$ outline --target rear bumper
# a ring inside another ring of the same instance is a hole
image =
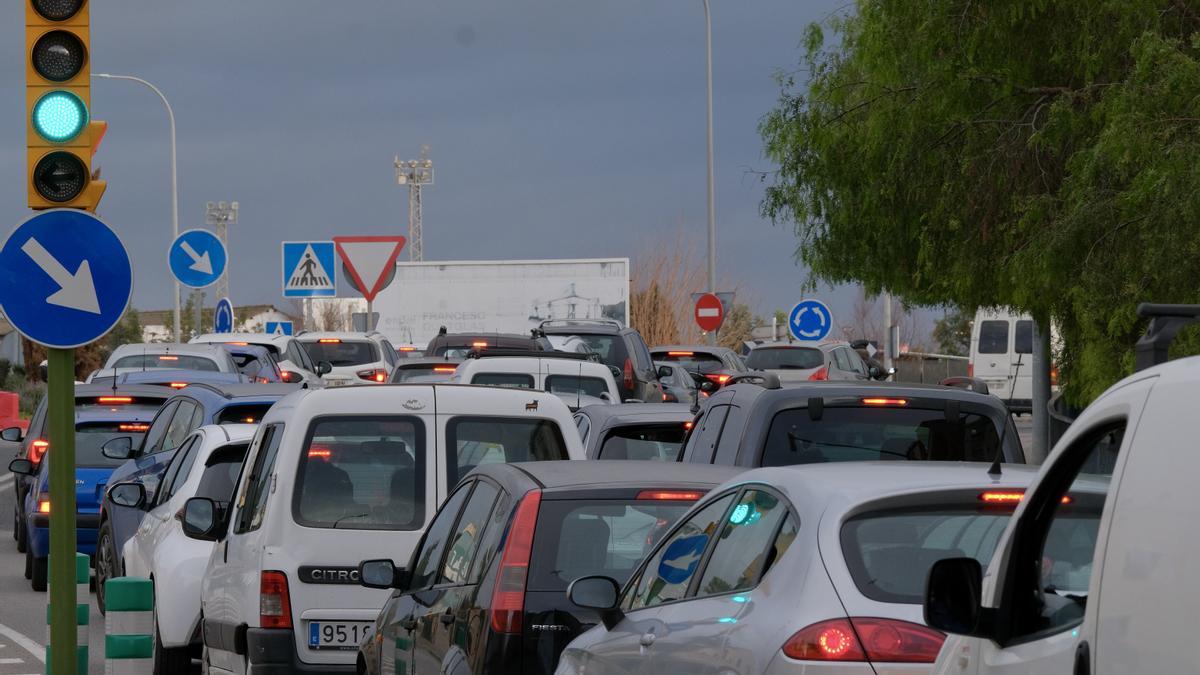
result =
[[[246,642],[247,656],[256,674],[261,673],[265,675],[283,675],[287,673],[357,673],[355,664],[309,664],[299,660],[295,644],[294,633],[291,629],[275,629],[247,628],[246,633]]]
[[[76,514],[76,551],[91,556],[95,554],[99,522],[99,516],[95,514]],[[28,536],[30,549],[35,557],[47,557],[49,548],[49,516],[45,514],[32,514],[29,518]]]

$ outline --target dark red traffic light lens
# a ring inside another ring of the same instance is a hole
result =
[[[75,34],[62,30],[55,30],[42,35],[35,44],[32,51],[32,63],[37,73],[45,79],[55,82],[65,82],[79,74],[86,60],[86,50],[81,40]]]

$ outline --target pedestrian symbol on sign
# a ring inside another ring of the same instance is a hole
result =
[[[310,245],[303,255],[302,260],[288,283],[289,288],[317,288],[330,286],[329,276],[316,259]]]
[[[284,273],[283,296],[288,297],[316,297],[336,295],[336,280],[332,273],[334,266],[334,250],[331,242],[283,242],[283,267]]]

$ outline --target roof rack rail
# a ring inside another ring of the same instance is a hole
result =
[[[599,362],[599,354],[592,352],[586,353],[570,352],[555,350],[538,350],[511,348],[488,348],[484,349],[473,349],[465,354],[465,359],[474,359],[494,357],[519,357],[564,359]]]
[[[624,329],[625,325],[618,321],[611,319],[605,319],[547,319],[540,322],[537,329],[541,330],[548,325],[562,325],[566,326],[575,325],[584,325],[593,324],[610,325],[620,329]]]
[[[1138,316],[1151,319],[1145,333],[1135,345],[1135,372],[1139,371],[1167,362],[1169,358],[1169,349],[1179,330],[1200,320],[1200,305],[1190,304],[1171,304],[1141,303],[1137,308]]]
[[[782,385],[778,376],[774,373],[760,372],[738,374],[733,376],[726,382],[726,386],[745,383],[757,385],[769,390],[781,389]]]

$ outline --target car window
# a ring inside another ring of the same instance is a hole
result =
[[[771,421],[760,466],[779,466],[838,461],[926,460],[945,461],[993,461],[1000,442],[995,420],[979,412],[961,411],[957,420],[948,419],[944,408],[928,409],[909,407],[905,405],[877,405],[825,407],[819,419],[814,420],[806,407],[779,411]]]
[[[590,430],[590,419],[587,415],[581,414],[575,414],[574,419],[581,439],[586,446],[588,434]]]
[[[1023,527],[1016,536],[1012,569],[1016,570],[1011,632],[1015,636],[1057,633],[1082,623],[1086,609],[1101,515],[1110,489],[1110,481],[1126,428],[1123,423],[1086,436],[1060,455],[1058,463],[1042,480],[1039,492],[1031,497],[1023,518]]]
[[[805,347],[761,347],[752,350],[746,359],[746,364],[750,369],[763,370],[792,369],[804,370],[818,368],[825,364],[825,355],[820,349]]]
[[[236,486],[236,482],[244,461],[248,446],[245,442],[219,447],[211,453],[206,463],[194,496],[208,498],[224,504],[231,502]]]
[[[177,492],[182,483],[186,482],[187,477],[202,441],[202,437],[198,435],[192,435],[179,449],[172,461],[165,478],[158,491],[158,500],[160,504],[165,503]]]
[[[1008,352],[1008,344],[1009,322],[1005,320],[989,320],[981,322],[980,326],[978,346],[978,354],[1004,354]]]
[[[426,456],[424,424],[419,418],[410,416],[339,416],[319,417],[313,421],[300,459],[293,502],[293,514],[297,523],[306,527],[340,529],[420,530],[425,521]]]
[[[695,439],[690,462],[711,463],[713,458],[715,449],[725,421],[730,409],[729,405],[717,405],[709,408],[700,421],[700,428],[694,432]]]
[[[393,345],[385,339],[381,341],[381,350],[385,362],[392,366],[396,365],[397,353]]]
[[[594,352],[599,355],[601,362],[607,365],[623,368],[626,356],[626,350],[623,342],[619,336],[599,334],[585,334],[577,336]]]
[[[145,370],[162,369],[220,372],[220,368],[216,361],[208,358],[194,355],[170,354],[141,354],[119,358],[110,368]]]
[[[252,424],[260,422],[274,404],[271,403],[252,403],[248,404],[241,404],[229,405],[221,409],[216,415],[214,423],[221,425],[230,424]]]
[[[602,378],[559,374],[547,376],[545,382],[545,390],[555,394],[584,395],[599,398],[603,395],[610,395],[608,381]]]
[[[838,348],[838,349],[833,350],[833,354],[837,368],[844,371],[851,371],[852,367],[846,353],[845,349]]]
[[[434,518],[426,532],[420,550],[414,555],[412,567],[413,572],[409,585],[410,590],[420,590],[429,587],[435,579],[445,550],[448,538],[460,512],[471,490],[473,483],[465,483],[450,496]]]
[[[483,464],[569,459],[565,443],[557,424],[551,420],[519,418],[459,416],[451,419],[446,426],[448,485],[453,485],[478,465]]]
[[[643,371],[652,369],[653,359],[648,348],[645,343],[644,339],[635,331],[626,334],[631,347],[630,351],[638,362],[638,370]]]
[[[267,498],[270,492],[276,456],[282,439],[284,429],[283,425],[275,424],[266,428],[259,442],[259,448],[255,457],[255,462],[244,489],[239,506],[239,514],[234,533],[242,533],[258,529],[261,525],[265,514]]]
[[[734,499],[735,494],[727,494],[706,505],[685,521],[651,557],[642,569],[641,576],[628,601],[628,608],[632,610],[682,599],[685,595],[711,539],[717,534]]]
[[[143,440],[142,449],[143,454],[151,454],[159,451],[161,444],[179,403],[178,401],[171,401],[155,416]]]
[[[696,591],[698,596],[715,595],[753,587],[767,567],[772,563],[773,546],[778,528],[788,513],[786,504],[773,494],[765,490],[747,489],[740,497],[723,524]]]
[[[862,375],[868,375],[868,368],[858,353],[851,349],[845,350],[847,359],[850,364],[852,370]]]
[[[479,480],[464,509],[454,529],[437,584],[447,584],[460,585],[468,583],[470,579],[470,572],[477,548],[483,536],[499,491],[495,486],[484,480]]]
[[[1021,354],[1032,354],[1033,350],[1033,336],[1034,322],[1031,320],[1017,320],[1014,331],[1014,353]]]
[[[572,499],[568,500],[543,500],[539,510],[527,590],[563,592],[574,578],[591,575],[606,575],[624,584],[644,556],[691,505],[689,501],[674,501],[622,499],[587,500]]]
[[[697,352],[686,350],[673,350],[671,351],[660,351],[652,353],[656,361],[672,363],[690,372],[697,372],[702,374],[713,373],[725,369],[725,364],[716,354]]]
[[[102,447],[107,441],[120,437],[130,437],[134,448],[140,442],[147,425],[139,422],[121,423],[104,422],[106,423],[80,423],[75,426],[76,467],[113,467],[121,465],[126,460],[109,458],[103,455]],[[149,416],[148,411],[143,411]]]
[[[314,362],[326,361],[335,367],[344,367],[375,363],[380,360],[375,343],[368,340],[342,340],[334,338],[305,342],[305,347]]]
[[[608,431],[600,448],[598,459],[609,460],[631,459],[670,462],[678,461],[686,430],[684,423],[652,424],[644,424],[619,426]]]
[[[535,384],[533,375],[522,373],[506,373],[484,372],[475,374],[469,384],[510,388],[533,389]],[[428,374],[428,372],[422,372],[418,374]]]
[[[194,428],[192,424],[193,415],[197,412],[197,403],[188,399],[182,399],[171,422],[168,427],[160,450],[165,451],[177,448]]]

